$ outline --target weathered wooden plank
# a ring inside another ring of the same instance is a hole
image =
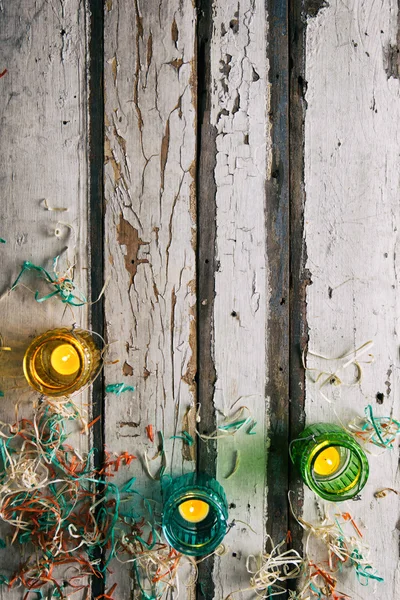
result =
[[[188,428],[183,418],[195,398],[196,348],[195,266],[196,216],[195,188],[196,118],[195,14],[193,3],[174,0],[167,3],[120,0],[106,3],[105,28],[105,62],[106,128],[105,151],[106,229],[106,274],[111,276],[105,299],[107,338],[112,345],[111,357],[121,362],[106,368],[106,383],[123,382],[136,386],[135,393],[106,397],[106,413],[105,440],[107,448],[114,451],[132,450],[139,458],[132,467],[132,473],[138,476],[137,487],[145,496],[160,499],[160,484],[150,480],[142,467],[145,450],[151,457],[157,453],[158,439],[153,443],[147,439],[145,427],[149,424],[164,434],[170,465],[168,472],[176,475],[195,468],[195,446],[188,452],[180,440],[169,440],[170,436]],[[128,567],[114,572],[113,578],[119,583],[118,598],[131,598],[132,581]],[[156,471],[159,465],[157,461],[150,466]]]
[[[83,0],[71,0],[67,3],[17,1],[0,4],[0,32],[1,56],[0,103],[2,107],[0,144],[2,197],[0,209],[0,236],[7,241],[1,248],[0,290],[5,291],[15,278],[25,260],[51,268],[53,258],[68,245],[68,258],[74,260],[74,246],[77,260],[76,280],[82,290],[87,290],[87,166],[86,35],[86,8]],[[0,332],[11,347],[26,346],[28,340],[52,327],[71,325],[74,321],[87,328],[87,311],[84,307],[75,310],[73,315],[56,297],[41,304],[36,303],[32,292],[22,287],[1,300]],[[23,378],[2,378],[0,387],[6,394],[0,405],[0,420],[8,422],[15,421],[15,403],[20,402],[20,415],[29,416],[32,393],[10,388],[23,385]],[[9,575],[19,566],[19,547],[1,551],[2,574]],[[46,212],[41,201],[46,198],[50,206],[68,207],[69,213]],[[58,218],[72,225],[75,233],[62,225],[60,238],[54,235]],[[88,449],[88,439],[78,434],[74,441],[81,452]],[[21,590],[10,591],[2,589],[0,597],[21,598]],[[27,277],[25,283],[33,290],[37,289],[37,279]],[[88,404],[88,395],[84,394],[78,400],[83,406]]]
[[[398,368],[398,266],[396,261],[398,241],[399,203],[398,199],[400,90],[397,65],[398,15],[397,2],[389,1],[379,5],[371,0],[345,2],[334,1],[327,3],[308,20],[306,51],[307,108],[305,126],[306,239],[308,255],[307,266],[311,272],[312,282],[307,294],[310,349],[334,356],[374,339],[375,363],[364,367],[364,378],[359,386],[343,389],[330,406],[311,383],[307,383],[306,412],[308,421],[348,421],[356,414],[363,414],[364,407],[371,402],[377,415],[400,415]],[[397,523],[400,499],[395,494],[382,500],[374,499],[374,492],[383,487],[398,488],[398,447],[393,451],[370,459],[371,474],[360,501],[345,507],[365,528],[365,538],[371,547],[370,560],[386,582],[361,588],[357,583],[354,574],[340,577],[340,588],[354,599],[367,600],[377,597],[397,598],[400,572]],[[312,494],[305,494],[304,514],[307,519],[316,517]]]
[[[255,421],[257,434],[252,437],[242,432],[230,438],[217,440],[217,477],[225,488],[230,508],[230,517],[240,519],[250,524],[258,533],[251,533],[242,523],[233,528],[224,542],[228,548],[228,555],[214,560],[214,598],[225,598],[231,591],[248,586],[249,578],[245,565],[247,555],[261,553],[264,546],[264,531],[267,435],[266,430],[266,383],[267,361],[265,336],[267,323],[267,308],[270,295],[267,278],[265,229],[265,181],[270,171],[270,139],[268,123],[268,68],[266,56],[267,18],[264,2],[250,0],[238,3],[213,2],[213,33],[211,41],[210,123],[216,130],[216,165],[214,171],[216,190],[216,260],[214,314],[214,343],[213,352],[216,375],[214,402],[217,411],[230,415],[242,405],[248,406]],[[227,478],[234,466],[236,455],[239,459],[238,470],[231,478]]]

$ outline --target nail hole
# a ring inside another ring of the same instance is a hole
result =
[[[205,264],[209,264],[209,259],[205,259]]]
[[[236,311],[232,311],[231,314],[232,317],[236,317],[237,316],[237,312]]]

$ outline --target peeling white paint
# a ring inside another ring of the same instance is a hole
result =
[[[310,349],[328,355],[338,355],[373,338],[375,363],[365,366],[363,380],[358,387],[343,388],[333,404],[328,404],[311,383],[307,384],[306,412],[308,421],[347,422],[356,414],[362,414],[365,406],[371,402],[377,415],[400,417],[399,386],[399,294],[398,279],[399,173],[400,95],[399,80],[388,76],[385,70],[385,53],[389,45],[397,44],[397,3],[391,0],[378,6],[373,0],[345,2],[334,1],[308,21],[306,65],[307,95],[305,158],[307,267],[311,271],[313,284],[308,287],[308,324],[310,328]],[[370,460],[371,475],[360,501],[347,503],[346,508],[356,519],[365,524],[365,539],[371,546],[371,563],[385,579],[384,583],[362,587],[356,581],[354,574],[339,578],[338,589],[348,593],[355,600],[367,600],[378,597],[395,598],[398,594],[395,579],[399,551],[397,526],[400,498],[394,495],[381,500],[374,499],[374,491],[388,486],[398,489],[398,448]],[[307,520],[316,517],[312,495],[306,490],[304,515]],[[376,392],[384,393],[383,406],[376,403]]]
[[[108,340],[113,341],[111,358],[119,359],[119,363],[106,367],[105,374],[107,383],[123,380],[137,388],[132,396],[108,397],[106,413],[106,445],[117,451],[132,450],[139,458],[131,467],[139,491],[160,501],[160,484],[149,479],[142,466],[143,451],[148,450],[151,458],[158,451],[158,430],[164,433],[167,455],[172,464],[172,474],[177,475],[194,468],[195,463],[182,458],[182,441],[169,439],[183,430],[183,415],[195,399],[194,377],[196,368],[195,287],[195,164],[196,142],[195,117],[196,97],[194,65],[195,47],[195,11],[193,5],[174,0],[167,3],[119,0],[105,16],[106,163],[105,167],[106,197],[107,262],[106,275],[112,276],[105,295]],[[116,565],[109,580],[118,582],[118,598],[131,598],[132,578],[128,567]],[[153,425],[156,439],[154,444],[147,439],[145,427]],[[133,375],[124,376],[122,371],[125,360],[133,367]],[[137,427],[119,427],[119,423],[137,422]],[[126,469],[121,476],[127,478],[129,474]],[[158,461],[151,465],[155,472]]]
[[[267,401],[265,394],[267,371],[266,342],[267,310],[269,299],[266,267],[265,184],[270,143],[268,117],[269,98],[267,52],[267,23],[264,2],[248,0],[240,3],[214,2],[214,33],[211,42],[211,123],[217,128],[215,181],[217,186],[217,233],[216,246],[219,268],[215,276],[214,356],[217,379],[215,389],[215,407],[227,415],[242,405],[248,405],[256,422],[257,436],[248,436],[244,431],[231,438],[218,441],[217,476],[224,487],[231,507],[230,518],[247,522],[257,533],[239,524],[231,530],[224,543],[228,549],[228,555],[215,559],[214,569],[215,599],[226,598],[233,590],[249,587],[249,577],[245,566],[247,555],[263,553],[264,537],[266,474],[266,417]],[[231,472],[236,451],[241,459],[235,476],[225,480],[226,475]]]

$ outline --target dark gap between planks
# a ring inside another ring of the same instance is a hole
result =
[[[266,219],[267,255],[271,293],[269,308],[269,317],[266,334],[268,362],[268,374],[267,395],[270,399],[269,410],[269,444],[267,470],[267,532],[275,544],[286,538],[288,527],[288,505],[287,494],[289,482],[289,458],[288,454],[289,434],[289,396],[290,344],[289,325],[291,305],[289,295],[289,265],[290,261],[289,214],[289,76],[288,3],[277,0],[269,0],[267,4],[269,29],[268,36],[269,79],[271,92],[269,119],[272,126],[272,158],[271,179],[266,182]]]
[[[104,178],[103,174],[104,156],[104,71],[103,67],[104,55],[104,10],[103,3],[98,0],[88,0],[88,5],[90,12],[88,84],[89,104],[89,234],[90,256],[90,297],[93,303],[99,297],[104,283]],[[94,454],[94,467],[98,470],[104,463],[104,375],[102,371],[100,376],[96,379],[92,387],[92,419],[101,416],[99,421],[92,426],[92,444],[97,450]],[[104,301],[102,297],[98,302],[91,305],[90,316],[91,328],[104,338],[105,327],[104,308]],[[92,599],[105,593],[104,578],[92,577]],[[98,494],[102,494],[103,490],[99,487]]]
[[[216,162],[216,128],[210,124],[210,87],[211,75],[210,42],[213,30],[212,7],[210,0],[197,0],[197,7],[197,147],[196,176],[197,198],[197,341],[197,399],[201,407],[200,412],[201,421],[197,426],[202,433],[210,433],[216,429],[216,415],[214,405],[214,396],[216,377],[212,348],[213,342],[215,283],[215,273],[217,269],[215,248],[216,240],[216,185],[214,173]],[[213,578],[214,556],[199,564],[199,576],[197,584],[197,599],[202,600],[213,600],[215,588]],[[216,441],[205,444],[198,441],[197,448],[197,470],[205,472],[212,477],[216,477]]]
[[[302,365],[301,354],[308,341],[308,333],[306,309],[306,298],[307,286],[311,283],[305,265],[307,255],[304,237],[304,207],[305,201],[304,178],[304,130],[306,105],[305,96],[307,84],[305,77],[305,52],[307,8],[308,0],[301,1],[291,0],[289,4],[289,41],[290,61],[289,106],[290,110],[289,139],[290,185],[290,272],[291,276],[290,295],[290,374],[289,381],[290,403],[290,420],[289,427],[290,439],[297,438],[305,426],[305,373]],[[301,514],[303,505],[303,485],[299,474],[290,462],[289,467],[289,489],[293,491],[292,501],[296,514]],[[303,530],[290,512],[288,507],[290,529],[293,541],[293,547],[302,554],[303,546],[302,542]],[[289,582],[288,589],[294,590],[296,586],[295,582]]]

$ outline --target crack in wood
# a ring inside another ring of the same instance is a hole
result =
[[[164,136],[163,136],[161,144],[160,161],[161,183],[160,185],[161,193],[164,189],[165,181],[165,173],[166,165],[168,157],[168,152],[170,140],[170,118],[168,118],[166,123]]]

